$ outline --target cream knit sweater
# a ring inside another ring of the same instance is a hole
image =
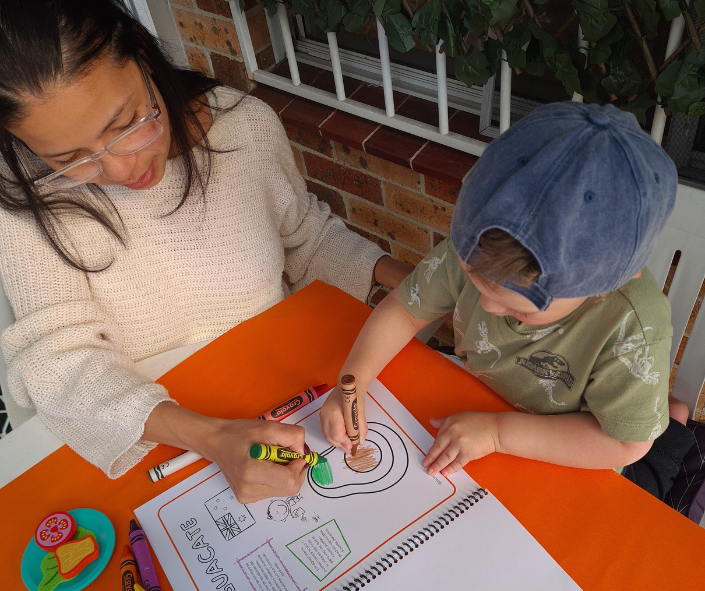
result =
[[[113,260],[107,271],[83,273],[64,263],[40,234],[30,215],[13,215],[0,209],[0,277],[18,320],[1,335],[11,393],[22,407],[35,407],[42,420],[64,443],[115,479],[140,461],[155,445],[140,440],[146,419],[155,405],[170,398],[165,388],[136,374],[133,362],[170,349],[215,337],[264,310],[317,278],[334,285],[364,301],[370,288],[374,264],[384,254],[377,246],[348,230],[340,219],[331,216],[329,207],[309,193],[295,165],[289,142],[275,113],[261,101],[247,96],[233,111],[215,115],[208,137],[212,147],[232,152],[214,155],[205,208],[198,198],[191,198],[175,214],[165,216],[180,200],[184,184],[179,159],[168,161],[164,179],[151,190],[135,191],[120,187],[104,187],[125,223],[128,241],[124,247],[89,220],[66,219],[67,236],[87,265]],[[211,103],[225,108],[240,99],[239,92],[220,87],[210,97]]]

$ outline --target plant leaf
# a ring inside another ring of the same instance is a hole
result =
[[[537,39],[544,57],[549,60],[558,52],[561,50],[561,44],[552,36],[532,21],[529,25],[532,36]]]
[[[476,0],[463,0],[462,4],[465,10],[463,22],[466,28],[471,32],[478,37],[484,36],[485,30],[485,21],[480,13]]]
[[[492,38],[487,38],[484,42],[483,54],[485,55],[488,63],[488,69],[490,76],[495,74],[499,68],[500,62],[499,52],[501,48],[501,42]]]
[[[580,80],[579,78],[578,71],[573,64],[570,56],[566,53],[561,53],[556,56],[555,59],[556,68],[555,75],[558,80],[563,83],[565,89],[569,96],[571,96],[575,93],[581,94]]]
[[[270,18],[275,16],[277,13],[277,4],[276,0],[264,0],[264,3],[268,14]]]
[[[351,0],[349,7],[349,12],[343,17],[342,22],[346,31],[352,33],[358,33],[364,26],[368,19],[372,9],[368,1],[369,0]]]
[[[678,0],[657,0],[660,12],[668,22],[681,14],[681,11]]]
[[[673,93],[674,88],[678,74],[683,63],[683,61],[675,60],[659,75],[654,90],[660,95],[665,98],[670,97]]]
[[[602,80],[602,86],[610,93],[620,97],[628,96],[641,93],[644,81],[640,72],[632,60],[627,58],[619,67],[612,67],[609,75]]]
[[[697,117],[705,115],[705,103],[701,102],[697,102],[699,103],[695,103],[689,107],[687,117],[689,121],[692,117]]]
[[[313,9],[313,4],[312,0],[292,0],[291,10],[296,14],[303,15],[308,15],[309,11]]]
[[[401,14],[393,14],[388,17],[387,21],[384,25],[388,40],[390,46],[400,52],[406,52],[415,47],[415,43],[412,34],[412,28],[407,18]]]
[[[586,103],[601,103],[600,99],[597,93],[597,89],[602,79],[602,77],[598,75],[592,75],[584,71],[580,77],[583,98]]]
[[[451,57],[456,57],[462,55],[462,34],[460,28],[461,23],[460,19],[454,19],[451,10],[441,15],[441,19],[439,23],[438,35],[443,41],[442,52]]]
[[[455,76],[469,87],[475,85],[484,86],[491,76],[488,67],[488,62],[482,51],[472,46],[466,54],[455,59],[454,68]]]
[[[688,113],[691,106],[705,98],[705,90],[703,87],[703,82],[698,72],[702,64],[702,60],[705,59],[705,49],[698,54],[692,46],[686,54],[685,59],[680,63],[680,67],[677,72],[671,95],[667,99],[668,108],[672,111],[677,112]],[[671,67],[669,66],[663,74]]]
[[[612,54],[612,44],[622,39],[624,35],[624,31],[618,21],[611,30],[590,49],[589,54],[589,64],[600,64],[605,63]]]
[[[502,48],[506,53],[509,66],[513,68],[524,68],[526,61],[526,51],[531,40],[531,30],[526,22],[514,26],[505,36],[502,42]]]
[[[401,10],[401,0],[377,0],[375,3],[373,8],[376,15],[383,24],[388,17],[394,14],[399,14]]]
[[[481,0],[483,5],[487,7],[491,15],[491,18],[488,23],[491,27],[497,25],[504,27],[516,11],[516,5],[518,0]]]
[[[412,28],[418,31],[420,37],[421,43],[431,46],[437,45],[438,41],[438,29],[441,11],[441,0],[432,0],[422,5],[415,14],[411,23]]]
[[[575,6],[578,13],[579,19],[584,39],[588,41],[595,42],[607,34],[614,25],[617,19],[609,10],[608,0],[575,0]]]
[[[534,76],[541,76],[544,74],[547,61],[541,48],[541,44],[536,39],[532,38],[526,52],[526,62],[524,70],[527,74]]]
[[[661,15],[656,9],[656,0],[627,0],[634,8],[639,18],[642,33],[650,40],[655,38],[657,34],[657,24]]]
[[[649,98],[648,93],[645,93],[640,95],[632,101],[619,106],[621,110],[629,112],[635,115],[638,121],[642,126],[646,126],[646,111],[657,103],[654,99]]]
[[[325,11],[327,16],[328,24],[328,29],[337,29],[343,18],[348,12],[347,6],[340,0],[322,0],[321,5],[321,9]]]
[[[692,0],[692,2],[695,7],[698,16],[702,16],[705,15],[705,0]]]

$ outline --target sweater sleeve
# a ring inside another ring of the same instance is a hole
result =
[[[340,218],[333,216],[329,206],[308,191],[305,182],[296,166],[290,144],[283,127],[277,116],[270,107],[258,100],[249,98],[254,148],[268,155],[265,172],[268,185],[268,195],[272,202],[279,225],[285,256],[284,271],[293,292],[318,279],[335,286],[363,301],[367,299],[373,280],[373,272],[376,262],[386,253],[373,243],[348,229]]]
[[[122,338],[118,327],[93,299],[86,274],[67,265],[41,236],[33,220],[27,216],[14,215],[0,210],[0,278],[18,320],[2,333],[1,345],[7,362],[10,393],[21,407],[35,407],[39,416],[55,435],[80,455],[115,479],[137,463],[156,445],[140,440],[146,419],[157,404],[170,398],[165,389],[137,374],[132,361],[121,352]]]

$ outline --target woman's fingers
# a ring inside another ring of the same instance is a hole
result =
[[[302,459],[292,461],[287,465],[274,463],[262,460],[255,460],[251,458],[240,477],[231,478],[224,472],[226,478],[239,502],[244,504],[276,496],[292,496],[298,493],[305,479],[307,466],[306,462]]]
[[[281,447],[286,447],[303,455],[305,438],[305,430],[302,426],[267,421],[267,428],[262,431],[263,442],[269,445],[275,445]]]

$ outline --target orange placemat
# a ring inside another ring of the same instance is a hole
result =
[[[477,481],[491,490],[537,539],[583,589],[626,590],[699,589],[694,573],[705,548],[705,531],[612,472],[568,469],[496,454],[470,464],[466,470]],[[255,417],[305,387],[324,382],[333,385],[345,357],[370,309],[333,287],[317,282],[279,304],[230,331],[159,379],[182,405],[202,413],[234,418]],[[178,453],[176,449],[161,445],[124,477],[113,482],[64,446],[1,490],[0,505],[4,511],[5,535],[0,538],[1,589],[23,590],[19,570],[22,553],[39,519],[56,508],[92,507],[106,513],[117,529],[117,549],[107,568],[89,588],[114,591],[119,588],[119,559],[133,509],[205,466],[205,459],[158,483],[150,483],[146,470]],[[509,411],[511,407],[477,380],[415,340],[379,375],[382,382],[398,397],[424,426],[432,416],[443,416],[461,410]],[[159,566],[163,591],[172,589]]]

